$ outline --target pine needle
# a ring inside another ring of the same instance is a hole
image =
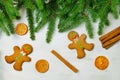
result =
[[[12,34],[16,33],[14,31],[14,25],[11,19],[10,19],[8,14],[5,9],[4,4],[3,6],[0,2],[0,7],[2,11],[3,12],[6,19],[6,24]]]
[[[5,32],[7,36],[10,36],[10,34],[7,28],[6,29],[6,25],[0,22],[0,28],[3,29],[1,30]]]
[[[90,38],[93,38],[93,30],[92,25],[88,16],[87,16],[84,18],[85,20],[86,29]]]
[[[94,9],[90,7],[88,7],[88,10],[91,17],[93,21],[93,22],[97,22],[96,21],[98,17],[98,14],[97,16],[98,12],[97,14]]]
[[[24,4],[24,0],[17,0],[16,4],[17,3],[16,7],[19,11],[23,6]]]
[[[44,8],[44,0],[35,0],[35,2],[39,10],[43,10]]]
[[[43,12],[45,13],[43,13],[41,18],[42,18],[40,22],[38,22],[36,29],[35,27],[35,32],[37,32],[43,27],[45,27],[43,26],[47,23],[49,14],[50,14],[48,11],[44,10]]]
[[[33,40],[35,40],[35,36],[34,27],[34,22],[33,13],[31,9],[27,9],[27,14],[28,22],[30,33],[30,38]]]
[[[119,3],[119,0],[111,0],[111,9],[114,16],[114,18],[116,18],[117,20],[118,16],[118,11],[117,7]]]
[[[110,24],[108,16],[109,12],[110,14],[111,12],[116,20],[119,16],[120,10],[120,0],[48,0],[46,3],[46,0],[1,0],[0,3],[0,11],[2,11],[2,15],[1,14],[0,17],[1,20],[0,25],[0,29],[8,35],[11,33],[14,33],[14,27],[13,20],[16,19],[20,18],[19,11],[19,10],[24,9],[26,10],[30,33],[30,37],[33,41],[35,38],[35,32],[38,32],[45,24],[49,23],[48,26],[48,30],[46,36],[46,42],[50,42],[52,38],[52,36],[54,32],[55,26],[55,22],[56,18],[59,18],[60,22],[59,21],[58,28],[60,32],[62,32],[70,30],[77,27],[82,23],[80,22],[85,22],[86,28],[88,34],[92,39],[93,35],[93,31],[91,19],[91,17],[93,22],[96,22],[94,21],[99,20],[98,32],[97,32],[99,35],[102,34],[104,29],[106,25],[109,26]],[[34,27],[34,25],[35,24],[38,26]],[[34,20],[36,20],[36,23],[34,23]],[[3,14],[4,17],[1,17]],[[53,16],[54,14],[54,18]],[[86,14],[88,15],[85,15]]]
[[[102,33],[104,26],[104,24],[101,20],[99,23],[98,29],[98,33],[100,36],[103,32]]]
[[[55,29],[55,25],[56,19],[54,16],[52,16],[49,21],[48,25],[48,29],[47,34],[46,41],[48,44],[51,40]]]
[[[1,10],[0,12],[0,28],[9,36],[10,35],[9,31],[6,27],[6,19],[3,13],[2,12]]]
[[[103,6],[101,7],[101,10],[99,10],[100,23],[99,21],[98,32],[97,33],[100,35],[103,33],[103,29],[107,23],[109,25],[109,23],[107,18],[108,17],[108,14],[110,10],[110,2],[109,1],[105,1],[105,3],[104,4],[102,4]],[[106,4],[105,4],[106,3]]]
[[[78,15],[74,17],[73,20],[69,20],[66,24],[63,25],[63,27],[59,28],[59,32],[62,32],[70,30],[76,27],[78,27],[78,24],[79,26],[81,22],[82,24],[82,19],[81,15]]]
[[[6,12],[10,19],[11,20],[16,19],[17,16],[19,16],[19,12],[18,11],[14,6],[12,0],[7,0],[3,1],[3,0],[1,2],[3,5]],[[6,5],[7,5],[7,6],[6,7]],[[11,9],[12,9],[12,10],[11,11]]]
[[[79,0],[81,1],[78,0],[75,4],[76,6],[75,7],[71,7],[69,12],[70,13],[65,15],[70,16],[66,18],[62,18],[65,20],[60,19],[60,23],[59,23],[58,27],[60,30],[67,29],[68,27],[66,26],[63,26],[67,23],[68,25],[68,21],[71,25],[70,21],[73,22],[75,20],[73,19],[76,15],[80,15],[78,14],[84,10],[84,0]],[[64,17],[63,15],[62,17]],[[65,27],[66,27],[67,27],[66,29]],[[64,9],[63,8],[63,10],[64,10]],[[62,29],[60,29],[60,28],[61,28]],[[64,30],[64,31],[65,31],[66,30]]]

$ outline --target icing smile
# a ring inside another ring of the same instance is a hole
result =
[[[77,35],[75,35],[72,39],[74,39],[72,40],[76,39]]]

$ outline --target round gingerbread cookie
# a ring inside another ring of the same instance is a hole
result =
[[[17,24],[15,30],[16,34],[20,35],[20,36],[24,35],[28,32],[28,28],[26,24],[22,23],[18,23],[20,24]]]
[[[68,39],[72,41],[73,40],[77,37],[79,37],[78,33],[74,31],[70,31],[68,34]]]
[[[95,65],[98,69],[103,70],[107,68],[109,64],[109,63],[108,59],[104,56],[98,56],[95,60]]]
[[[25,44],[22,46],[22,50],[26,53],[28,54],[32,52],[33,51],[33,47],[29,44]]]
[[[47,72],[49,68],[49,63],[45,60],[41,59],[43,60],[39,60],[37,61],[35,66],[37,71],[43,73]]]

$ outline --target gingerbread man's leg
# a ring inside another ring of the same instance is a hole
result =
[[[75,46],[77,45],[72,43],[68,45],[69,49],[76,49],[77,53],[77,58],[83,58],[85,55],[84,48],[77,47]]]
[[[79,40],[82,46],[87,50],[89,50],[89,51],[93,49],[94,45],[95,44],[89,43],[87,43],[86,40],[86,36],[87,35],[83,34],[81,35]]]
[[[17,60],[13,66],[15,70],[21,71],[22,70],[22,66],[23,62],[22,60],[18,60],[18,62]]]
[[[13,54],[9,56],[5,56],[5,59],[7,63],[13,63],[14,62],[16,57],[19,53],[20,52],[20,48],[17,46],[15,46],[14,49],[14,53]]]
[[[77,58],[81,58],[85,57],[85,55],[84,48],[80,48],[82,49],[76,49],[77,53]]]

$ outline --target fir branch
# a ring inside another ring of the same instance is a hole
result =
[[[98,30],[98,34],[101,35],[104,27],[104,24],[101,20],[99,23]]]
[[[62,16],[66,15],[70,12],[73,7],[74,6],[70,4],[76,4],[76,0],[70,1],[70,3],[66,2],[68,1],[57,0],[57,2],[56,2],[58,5],[58,13],[57,11],[58,15],[58,16]],[[64,1],[64,5],[63,3]]]
[[[59,29],[63,28],[63,25],[65,24],[62,24],[66,22],[67,15],[63,15],[65,16],[61,16],[59,19],[58,28]]]
[[[56,18],[55,17],[51,15],[51,17],[48,24],[48,28],[46,41],[48,44],[51,40],[55,29],[55,27]]]
[[[2,0],[1,3],[2,5],[3,3],[4,8],[10,19],[10,20],[17,19],[15,18],[19,16],[19,13],[15,7],[14,8],[13,1],[11,0],[4,0],[6,1]],[[7,6],[6,7],[6,5],[7,5]]]
[[[95,21],[96,23],[97,18],[98,20],[98,14],[97,16],[98,13],[94,11],[96,10],[92,9],[94,8],[88,7],[88,11],[94,23]]]
[[[10,34],[7,28],[6,29],[6,25],[0,22],[0,28],[3,29],[1,30],[5,32],[7,36],[10,36]]]
[[[25,0],[24,5],[24,6],[26,9],[30,9],[34,11],[35,7],[34,3],[33,5],[33,0]]]
[[[16,7],[19,11],[23,6],[24,4],[24,0],[17,0],[16,4],[17,3]]]
[[[108,19],[105,20],[105,25],[108,26],[110,25],[110,23]]]
[[[57,8],[56,2],[57,1],[51,0],[51,2],[49,2],[49,5],[46,5],[46,10],[47,10],[51,13],[48,14],[49,18],[48,20],[49,24],[48,22],[48,28],[46,40],[47,43],[50,43],[51,40],[55,29],[56,15],[56,10],[55,12],[56,9],[55,8]],[[50,15],[50,16],[49,17],[49,15]],[[55,6],[56,6],[56,7],[55,7]]]
[[[10,20],[8,20],[8,24],[7,25],[11,33],[14,34],[15,33],[14,29],[14,25],[12,21]]]
[[[34,22],[33,13],[31,9],[27,8],[27,14],[28,22],[30,33],[30,38],[33,40],[35,40],[35,36],[34,27]]]
[[[103,32],[103,30],[106,24],[108,27],[110,23],[109,24],[108,16],[107,12],[105,16],[104,14],[104,17],[101,17],[100,20],[98,28],[98,33],[100,36]]]
[[[42,18],[40,22],[38,23],[36,29],[35,27],[35,32],[37,32],[47,23],[48,19],[47,19],[49,15],[49,11],[48,13],[45,9],[43,12],[45,13],[42,14]]]
[[[73,19],[74,20],[69,20],[68,22],[63,25],[63,27],[57,29],[59,29],[59,32],[63,32],[71,29],[77,26],[74,25],[79,24],[80,19],[81,21],[81,16],[80,15],[76,15]]]
[[[83,17],[79,16],[81,17],[77,16],[78,17],[80,18],[76,19],[75,19],[74,23],[71,24],[67,30],[70,30],[77,27],[84,21]]]
[[[43,10],[44,8],[44,0],[35,0],[36,5],[39,10]]]
[[[36,29],[35,27],[35,32],[39,32],[39,30],[43,27],[45,27],[43,26],[47,23],[47,19],[46,18],[42,18],[42,20],[38,23]]]
[[[6,25],[5,21],[6,23],[6,19],[3,13],[0,11],[0,27],[6,34],[7,35],[9,36],[10,34],[8,30],[8,28],[7,30],[5,23]]]
[[[9,17],[9,16],[4,7],[0,2],[0,7],[3,12],[6,19],[7,20],[6,23],[11,33],[14,34],[15,33],[14,30],[14,25],[12,21]]]
[[[65,24],[63,25],[64,27],[59,28],[59,32],[62,32],[70,30],[76,27],[78,27],[79,24],[80,26],[80,22],[81,24],[83,20],[82,19],[81,15],[77,15],[72,19],[74,20],[70,20]]]
[[[60,22],[58,26],[58,27],[60,30],[61,31],[66,31],[62,29],[66,29],[69,28],[67,26],[69,25],[65,26],[64,27],[65,24],[71,21],[75,21],[73,19],[76,15],[80,15],[78,14],[84,10],[84,7],[85,3],[84,5],[84,0],[78,0],[75,5],[76,5],[76,6],[72,8],[68,15],[69,17],[61,19],[60,18]],[[66,26],[67,28],[65,28]],[[61,20],[62,20],[62,21],[61,22]]]
[[[91,22],[89,17],[87,16],[84,17],[86,29],[90,38],[93,38],[93,30]]]
[[[35,38],[35,34],[34,33],[39,31],[48,21],[49,23],[48,28],[46,41],[49,43],[51,41],[55,26],[55,19],[58,18],[60,19],[58,26],[59,31],[62,32],[72,29],[79,26],[82,23],[80,22],[85,22],[87,32],[90,37],[93,37],[93,31],[92,26],[90,20],[91,17],[93,21],[96,21],[97,19],[101,19],[100,20],[98,28],[98,34],[101,35],[105,26],[110,24],[108,18],[108,14],[112,12],[113,15],[116,20],[119,16],[120,10],[120,0],[50,0],[47,2],[43,0],[1,0],[0,3],[0,10],[2,11],[2,15],[5,15],[2,18],[0,14],[1,23],[0,21],[0,29],[6,33],[7,34],[11,34],[7,32],[9,32],[14,33],[14,31],[13,19],[16,19],[20,17],[19,12],[20,9],[24,8],[26,9],[28,21],[30,33],[31,39],[33,39]],[[35,24],[33,20],[34,20],[34,15],[37,23],[37,27],[35,29],[34,24]],[[34,14],[35,10],[37,14]],[[54,14],[54,18],[53,16]],[[88,15],[85,15],[86,14]]]
[[[108,21],[107,16],[108,18],[108,14],[110,10],[110,4],[109,0],[105,2],[101,8],[101,10],[99,12],[100,21],[99,24],[98,29],[98,33],[100,36],[103,32],[103,29],[105,25]],[[105,5],[105,3],[106,3],[106,4]]]
[[[53,12],[55,12],[54,9],[56,7],[51,7],[56,5],[53,5],[56,3],[52,2],[48,4],[45,4],[44,8],[45,9],[41,11],[42,13],[40,17],[41,17],[41,21],[38,23],[36,29],[35,27],[35,32],[38,32],[43,26],[44,28],[44,25],[48,22],[48,18],[50,21],[49,17],[50,18],[49,16],[53,14],[57,14]]]
[[[117,7],[119,2],[119,0],[113,0],[115,1],[111,0],[111,9],[114,16],[114,18],[116,18],[117,20],[118,16],[118,11]]]
[[[76,2],[76,6],[73,8],[72,9],[70,12],[69,17],[73,17],[77,15],[77,14],[82,12],[83,10],[84,12],[85,2],[84,0],[79,0]]]
[[[36,14],[35,18],[36,16],[35,21],[38,23],[42,16],[42,12],[41,11],[37,11],[36,9]]]

